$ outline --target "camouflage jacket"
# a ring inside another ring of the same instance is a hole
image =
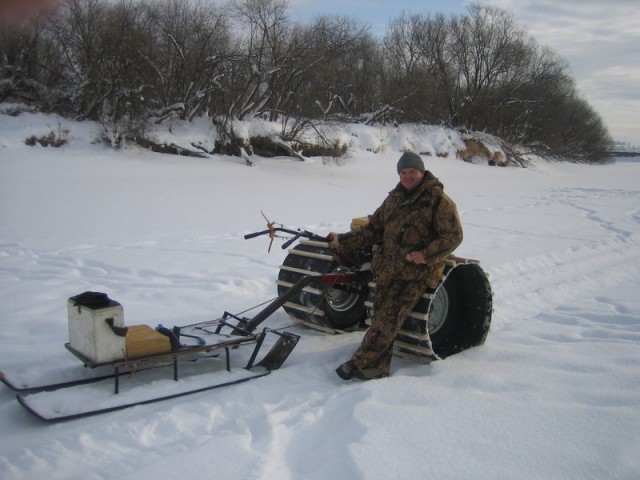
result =
[[[382,204],[369,219],[369,223],[358,230],[339,235],[340,249],[344,251],[375,247],[373,251],[372,270],[377,282],[382,283],[400,280],[414,280],[422,282],[434,288],[440,280],[446,259],[462,241],[463,235],[455,203],[444,193],[442,183],[427,170],[423,181],[413,192],[407,193],[400,183],[390,192]],[[407,259],[407,255],[414,251],[421,251],[427,263],[418,265]]]

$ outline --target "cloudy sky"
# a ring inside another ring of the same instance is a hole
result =
[[[558,54],[568,60],[579,91],[602,117],[614,140],[627,142],[640,147],[640,0],[481,0],[477,3],[490,3],[510,10],[520,25],[541,44],[550,47]],[[403,12],[414,13],[422,12],[465,13],[468,2],[463,0],[289,0],[290,12],[292,19],[304,22],[319,14],[333,13],[352,16],[369,25],[375,35],[382,35],[389,20],[398,16]]]

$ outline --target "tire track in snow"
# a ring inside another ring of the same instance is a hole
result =
[[[601,213],[606,206],[602,203],[611,198],[619,199],[621,197],[635,198],[640,201],[640,192],[623,190],[611,190],[592,188],[556,188],[552,190],[552,198],[556,200],[556,203],[564,204],[583,213],[585,217],[597,224],[605,231],[622,240],[632,236],[632,232],[628,230],[618,227],[615,222],[603,218]],[[626,214],[637,224],[640,220],[638,213],[640,209],[636,208]],[[588,205],[597,205],[594,207],[588,207]]]
[[[186,269],[180,272],[161,269],[161,264],[141,267],[139,263],[131,266],[119,265],[113,261],[107,261],[85,258],[101,251],[117,253],[131,248],[152,253],[156,250],[152,246],[142,247],[138,246],[128,247],[78,246],[70,250],[61,251],[36,250],[13,244],[0,245],[0,256],[3,260],[0,266],[0,274],[5,281],[59,285],[78,284],[100,286],[104,288],[123,290],[141,288],[149,288],[161,290],[174,289],[189,289],[206,292],[214,291],[231,292],[263,293],[272,287],[271,280],[248,279],[234,272],[224,271],[216,274],[215,269],[195,271]],[[239,254],[229,253],[215,254],[218,255],[239,257]],[[274,268],[265,263],[264,268]],[[176,248],[170,251],[181,251]]]
[[[597,297],[602,288],[618,286],[637,278],[640,267],[640,236],[628,232],[602,241],[551,252],[537,256],[519,259],[489,268],[494,296],[495,313],[496,321],[493,327],[499,329],[515,319],[530,318],[542,312],[547,312],[574,299],[588,296]]]
[[[530,318],[579,298],[598,297],[603,288],[620,286],[637,278],[640,265],[640,236],[635,228],[640,222],[640,210],[637,206],[640,199],[640,190],[613,190],[593,188],[554,187],[549,190],[549,196],[534,203],[536,208],[549,207],[553,209],[561,206],[577,212],[592,226],[586,231],[581,228],[572,235],[571,246],[507,262],[489,268],[495,300],[494,330],[499,329],[518,319]],[[629,200],[629,211],[620,210],[620,198]],[[594,231],[606,232],[605,237],[593,235]],[[522,209],[523,205],[516,205],[517,209]],[[564,234],[563,240],[570,239]]]

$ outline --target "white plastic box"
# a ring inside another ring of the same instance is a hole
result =
[[[116,327],[124,327],[124,314],[122,305],[112,300],[108,301],[108,306],[100,308],[91,308],[77,303],[73,296],[68,301],[68,319],[69,343],[72,348],[90,360],[97,363],[108,362],[124,358],[126,354],[126,346],[125,337],[115,334],[107,321],[108,319]]]

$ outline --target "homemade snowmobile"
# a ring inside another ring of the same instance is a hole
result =
[[[374,313],[372,301],[376,287],[369,270],[373,252],[362,250],[337,255],[328,245],[326,239],[307,231],[293,230],[268,222],[268,230],[248,235],[244,238],[267,234],[273,239],[281,232],[294,236],[283,244],[283,250],[296,241],[300,242],[289,251],[280,269],[277,285],[279,294],[292,298],[282,306],[293,320],[313,328],[332,333],[359,328],[366,328]],[[486,274],[476,260],[449,255],[442,277],[436,289],[426,289],[421,300],[417,303],[394,342],[394,351],[396,355],[427,363],[436,359],[440,359],[484,343],[490,327],[492,312],[492,291]],[[325,280],[322,290],[310,285],[302,289],[289,292],[290,288],[303,278],[314,275],[334,279],[334,283]],[[352,230],[360,228],[368,222],[368,218],[353,218],[351,225]]]
[[[86,292],[68,299],[69,342],[64,345],[85,367],[70,364],[26,367],[17,372],[0,372],[0,380],[16,392],[18,402],[38,418],[51,422],[89,416],[179,397],[240,383],[267,375],[281,366],[298,343],[300,336],[283,329],[257,328],[282,306],[295,322],[329,333],[366,328],[368,320],[373,315],[371,298],[376,290],[368,269],[371,251],[349,252],[348,256],[339,256],[329,248],[325,238],[304,230],[292,230],[268,221],[266,230],[246,235],[245,239],[268,235],[272,241],[283,234],[291,236],[281,247],[286,250],[295,242],[281,266],[277,283],[278,296],[251,318],[226,312],[218,319],[169,329],[159,325],[155,329],[145,325],[125,326],[123,306],[101,292]],[[394,353],[425,363],[451,355],[484,342],[490,326],[492,307],[492,295],[487,277],[476,261],[450,256],[442,279],[437,289],[427,291],[405,323],[394,344]],[[353,219],[352,228],[360,228],[367,219]],[[216,372],[217,382],[211,383],[211,372]],[[269,345],[269,350],[263,355],[260,350]]]

